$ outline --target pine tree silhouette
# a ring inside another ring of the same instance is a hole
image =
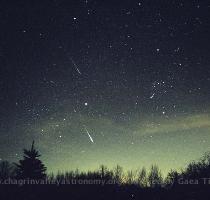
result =
[[[27,179],[42,179],[46,177],[45,171],[46,173],[46,168],[42,162],[39,158],[41,156],[38,151],[34,148],[34,142],[33,140],[32,145],[30,150],[24,149],[24,156],[23,160],[21,160],[20,159],[19,164],[15,164],[17,168],[17,176],[18,178]]]

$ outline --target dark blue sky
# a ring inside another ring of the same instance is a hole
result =
[[[74,168],[91,169],[102,163],[112,166],[118,164],[130,168],[157,163],[165,171],[173,167],[177,168],[184,167],[187,162],[198,157],[204,152],[209,150],[210,110],[210,45],[210,4],[208,0],[170,1],[96,1],[92,0],[76,1],[31,1],[21,0],[16,2],[2,1],[0,5],[0,58],[1,62],[0,73],[0,158],[13,161],[20,158],[22,148],[30,145],[34,138],[50,170]]]

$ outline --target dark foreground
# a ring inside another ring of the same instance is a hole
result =
[[[94,200],[116,199],[122,200],[135,199],[174,200],[210,200],[210,185],[180,185],[175,187],[165,188],[141,188],[135,185],[127,185],[122,186],[116,185],[107,185],[103,186],[99,185],[62,185],[58,186],[54,185],[25,185],[21,186],[13,185],[4,185],[0,187],[0,199],[5,200],[25,200],[58,199],[63,199],[65,198],[77,200],[88,199]]]

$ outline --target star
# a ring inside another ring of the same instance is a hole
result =
[[[104,163],[109,168],[119,163],[126,171],[131,170],[135,171],[139,165],[151,166],[155,161],[159,165],[165,176],[171,168],[180,169],[200,155],[210,147],[210,137],[208,133],[210,109],[210,73],[209,69],[210,63],[209,38],[209,15],[208,4],[205,9],[203,3],[192,1],[177,1],[154,4],[142,0],[122,2],[118,5],[113,1],[106,4],[88,0],[76,1],[63,4],[55,0],[42,12],[34,12],[46,7],[44,2],[25,5],[21,6],[17,4],[10,5],[3,2],[0,21],[4,26],[1,31],[1,38],[3,42],[0,48],[0,56],[5,69],[1,70],[0,121],[0,126],[1,153],[0,158],[13,162],[21,157],[20,150],[29,147],[33,139],[48,168],[47,172],[70,171],[77,166],[81,172],[98,168],[98,163]],[[178,160],[175,164],[172,159]]]

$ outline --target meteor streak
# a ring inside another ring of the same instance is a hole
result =
[[[150,99],[153,99],[155,95],[155,93],[153,93],[150,97]]]
[[[71,57],[70,59],[76,70],[80,75],[82,74],[79,69],[77,65],[73,59]]]
[[[86,132],[91,142],[94,143],[93,139],[90,134],[86,127],[84,126]]]

